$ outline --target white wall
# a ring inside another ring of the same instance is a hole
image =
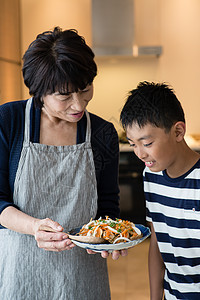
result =
[[[91,43],[91,19],[90,21],[91,9],[90,0],[29,0],[21,0],[21,16],[22,49],[25,50],[32,40],[35,39],[37,34],[47,30],[51,30],[55,26],[59,26],[64,29],[76,28],[81,35],[85,36],[88,42]]]
[[[162,4],[161,9],[161,39],[164,49],[164,53],[160,59],[158,76],[158,80],[166,81],[172,84],[180,101],[181,101],[185,111],[187,124],[187,133],[200,133],[200,123],[199,119],[200,103],[199,91],[200,81],[200,0],[161,0]]]
[[[113,122],[117,130],[121,130],[121,125],[120,127],[119,120],[120,112],[124,104],[129,91],[136,87],[139,81],[147,80],[152,81],[156,80],[158,71],[159,63],[158,59],[154,57],[146,57],[144,58],[134,58],[106,59],[96,59],[97,64],[99,68],[97,77],[94,82],[95,89],[94,98],[90,103],[89,106],[90,111],[97,113],[104,118]]]
[[[159,38],[164,50],[163,55],[159,58],[140,58],[134,59],[125,58],[117,60],[96,59],[99,69],[97,78],[95,80],[95,94],[94,98],[89,106],[89,110],[109,120],[113,121],[118,129],[119,112],[124,103],[128,91],[136,87],[139,81],[147,80],[154,81],[164,81],[172,85],[185,110],[187,122],[187,133],[200,133],[200,124],[198,115],[200,110],[199,92],[200,78],[200,60],[199,56],[200,50],[200,0],[158,0],[159,5],[157,8],[160,12],[159,18],[160,28]],[[35,38],[38,33],[52,28],[56,25],[60,25],[63,29],[72,28],[77,28],[80,34],[84,36],[89,44],[91,43],[91,21],[90,17],[91,9],[91,0],[59,0],[55,1],[51,0],[21,0],[22,16],[22,48],[24,52],[31,41]],[[150,0],[135,0],[139,3],[149,3]],[[27,92],[24,88],[24,97],[27,97]]]

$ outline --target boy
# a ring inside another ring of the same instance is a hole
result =
[[[162,299],[164,293],[166,299],[200,299],[200,155],[189,148],[184,139],[185,131],[185,119],[183,110],[180,103],[172,90],[165,84],[158,84],[146,82],[141,82],[136,89],[132,90],[122,110],[120,119],[127,135],[127,138],[135,153],[146,165],[144,172],[144,188],[146,200],[147,212],[147,219],[150,223],[152,233],[151,238],[149,252],[149,262],[150,292],[152,300]]]

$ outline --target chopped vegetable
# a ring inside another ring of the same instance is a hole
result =
[[[128,242],[142,237],[142,233],[141,232],[135,225],[135,224],[127,220],[123,220],[116,218],[116,220],[114,220],[106,216],[106,220],[101,217],[97,220],[93,220],[91,219],[89,223],[84,225],[81,229],[79,233],[79,235],[84,236],[93,236],[103,238],[109,242],[112,243]]]

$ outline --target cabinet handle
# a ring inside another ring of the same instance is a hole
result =
[[[137,172],[132,172],[131,175],[132,178],[137,178],[141,176],[141,174]]]
[[[138,172],[131,172],[127,173],[119,175],[119,178],[137,178],[141,176],[142,175]]]

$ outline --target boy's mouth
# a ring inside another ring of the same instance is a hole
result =
[[[147,161],[149,162],[145,162],[145,166],[149,167],[149,168],[153,166],[154,162],[153,164],[153,161]]]

